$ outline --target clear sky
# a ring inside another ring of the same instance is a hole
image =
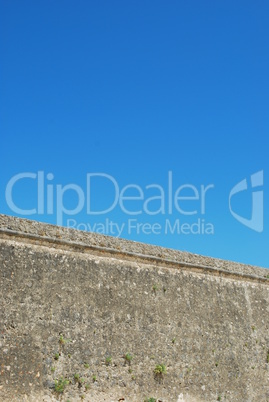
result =
[[[111,1],[8,1],[0,0],[0,112],[1,146],[0,213],[85,229],[205,255],[269,267],[268,243],[269,237],[268,195],[269,71],[269,5],[268,1]],[[241,181],[241,191],[231,189]],[[231,211],[229,207],[229,194],[231,198]],[[137,199],[127,200],[128,195]]]

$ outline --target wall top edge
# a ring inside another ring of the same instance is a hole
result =
[[[0,236],[6,233],[15,237],[23,236],[30,239],[34,237],[43,238],[51,243],[62,243],[72,245],[79,245],[86,248],[99,249],[117,254],[136,257],[142,259],[144,258],[169,263],[169,261],[182,266],[193,266],[198,268],[221,271],[239,275],[263,278],[268,278],[269,270],[265,268],[210,257],[191,253],[133,241],[95,233],[81,231],[26,219],[0,214]]]

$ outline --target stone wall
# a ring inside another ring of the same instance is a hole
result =
[[[0,215],[0,260],[1,276],[0,345],[1,351],[0,400],[4,402],[17,401],[111,401],[142,402],[150,398],[165,402],[251,401],[269,402],[269,271],[264,269],[94,234],[87,233]],[[167,373],[153,373],[160,365]],[[70,382],[61,384],[65,379]]]

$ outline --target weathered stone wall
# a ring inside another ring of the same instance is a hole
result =
[[[20,219],[0,215],[0,259],[1,279],[0,344],[1,350],[0,401],[120,401],[138,402],[153,397],[163,402],[192,401],[196,402],[227,401],[246,401],[269,402],[269,289],[268,270],[93,234],[89,234]],[[69,380],[62,393],[56,393],[54,383],[62,377]],[[157,364],[165,364],[167,373],[163,375],[153,375]],[[127,353],[132,356],[131,361],[126,360]]]

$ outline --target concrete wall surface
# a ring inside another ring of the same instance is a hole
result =
[[[94,234],[86,233],[27,220],[0,215],[0,285],[1,289],[0,330],[0,401],[45,401],[108,401],[142,402],[147,401],[177,402],[246,401],[269,402],[269,270]]]

